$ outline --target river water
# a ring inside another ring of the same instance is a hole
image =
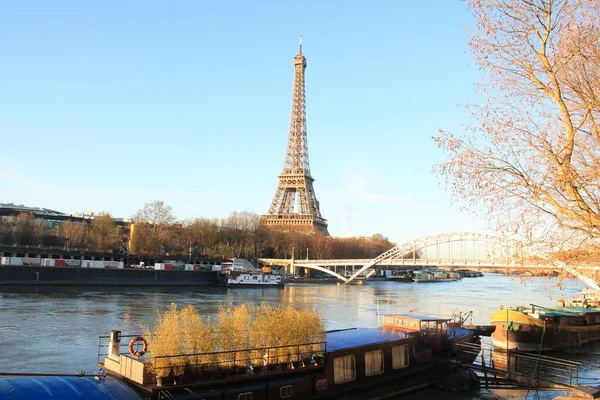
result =
[[[567,297],[583,289],[583,284],[575,279],[559,282],[557,278],[533,278],[523,279],[495,274],[488,274],[479,278],[467,278],[454,282],[424,283],[408,283],[371,281],[364,285],[310,284],[289,284],[283,289],[230,289],[218,287],[185,288],[105,287],[46,287],[0,286],[0,372],[74,373],[82,371],[97,372],[98,336],[107,335],[110,329],[119,329],[125,334],[135,334],[142,331],[140,325],[153,325],[158,313],[163,311],[172,303],[182,306],[191,304],[207,315],[215,315],[220,303],[230,306],[246,302],[291,305],[297,308],[314,308],[321,312],[327,329],[355,327],[373,327],[377,325],[377,313],[413,313],[448,317],[457,312],[473,311],[473,324],[488,324],[490,315],[501,306],[535,304],[553,306],[559,297]],[[515,391],[486,391],[464,394],[451,394],[434,389],[409,395],[408,399],[494,399],[509,398],[552,399],[560,392]],[[600,377],[596,378],[600,361],[600,344],[585,349],[585,354],[569,357],[583,363],[582,374],[585,384],[600,384]]]

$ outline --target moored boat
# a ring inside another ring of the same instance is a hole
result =
[[[240,288],[265,287],[272,287],[283,288],[285,284],[281,274],[269,273],[271,272],[256,271],[258,272],[243,272],[239,273],[233,272],[227,277],[227,286],[230,287]]]
[[[549,351],[556,350],[577,349],[583,344],[594,341],[600,340],[600,309],[573,306],[567,307],[558,306],[553,308],[531,305],[531,307],[511,307],[497,311],[491,315],[491,322],[496,328],[491,336],[494,346],[510,349],[517,349],[521,351]]]
[[[414,271],[412,275],[412,280],[415,282],[435,282],[435,277],[433,273],[429,271],[424,271],[418,270],[420,271]]]
[[[484,276],[483,275],[483,273],[479,271],[472,270],[466,269],[459,269],[455,271],[455,272],[459,273],[463,278],[480,277]]]
[[[120,268],[88,268],[64,266],[5,265],[0,265],[0,285],[91,285],[114,286],[217,286],[219,272],[204,270],[171,270]]]
[[[458,273],[449,271],[435,271],[423,270],[413,271],[412,281],[417,282],[442,282],[457,281],[461,277]]]
[[[443,375],[444,366],[449,366],[450,354],[455,353],[455,343],[474,341],[473,332],[449,326],[450,319],[421,316],[395,314],[383,316],[383,328],[356,328],[328,331],[323,342],[200,354],[173,355],[167,365],[185,372],[177,376],[148,368],[144,361],[120,350],[120,331],[111,331],[109,353],[100,365],[108,374],[117,377],[135,388],[144,398],[155,399],[168,392],[172,398],[201,399],[276,399],[292,397],[306,399],[362,399],[368,393],[369,397],[404,393],[432,385]],[[165,379],[157,380],[158,375],[164,375]],[[461,382],[468,386],[471,382]]]
[[[386,280],[393,281],[405,282],[409,282],[412,281],[412,274],[409,270],[405,272],[396,272],[385,276]]]

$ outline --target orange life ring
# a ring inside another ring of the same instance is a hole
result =
[[[139,358],[145,354],[148,348],[148,346],[147,342],[143,337],[139,336],[137,336],[130,341],[128,347],[129,353],[134,356]],[[142,343],[142,350],[140,351],[134,349],[134,345],[138,344],[136,343]]]

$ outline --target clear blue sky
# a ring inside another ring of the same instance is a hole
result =
[[[465,111],[457,105],[473,99],[477,70],[468,51],[465,25],[471,24],[471,15],[461,1],[270,1],[32,1],[0,2],[0,201],[50,208],[69,213],[106,211],[117,217],[130,217],[147,202],[160,199],[172,206],[177,218],[225,217],[233,211],[267,212],[283,165],[288,128],[293,74],[292,62],[302,33],[308,66],[306,73],[308,147],[315,191],[332,236],[382,234],[397,242],[434,233],[481,230],[482,224],[457,209],[442,179],[431,172],[432,165],[444,159],[432,140],[440,127],[456,131],[467,122]]]

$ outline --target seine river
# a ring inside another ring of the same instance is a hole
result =
[[[227,305],[237,305],[244,302],[292,305],[298,308],[314,308],[321,312],[328,329],[355,327],[373,327],[377,325],[377,313],[413,313],[444,316],[457,312],[473,311],[473,324],[488,324],[490,315],[501,305],[555,305],[557,298],[581,291],[584,284],[574,280],[566,280],[560,283],[556,278],[530,278],[526,280],[494,274],[488,274],[479,278],[466,278],[456,282],[424,283],[408,283],[372,281],[364,285],[312,284],[290,284],[283,289],[171,288],[158,289],[138,287],[119,288],[101,287],[0,287],[0,372],[74,373],[82,371],[97,372],[98,336],[107,335],[110,329],[121,329],[125,335],[139,333],[141,325],[152,325],[158,314],[173,303],[183,306],[191,304],[207,315],[214,315],[220,303]],[[472,394],[452,394],[434,389],[409,395],[408,399],[497,399],[510,398],[550,399],[561,392],[509,391],[482,391]],[[586,354],[573,358],[583,363],[582,374],[585,384],[600,384],[600,378],[596,379],[600,358],[600,346],[585,348]]]

